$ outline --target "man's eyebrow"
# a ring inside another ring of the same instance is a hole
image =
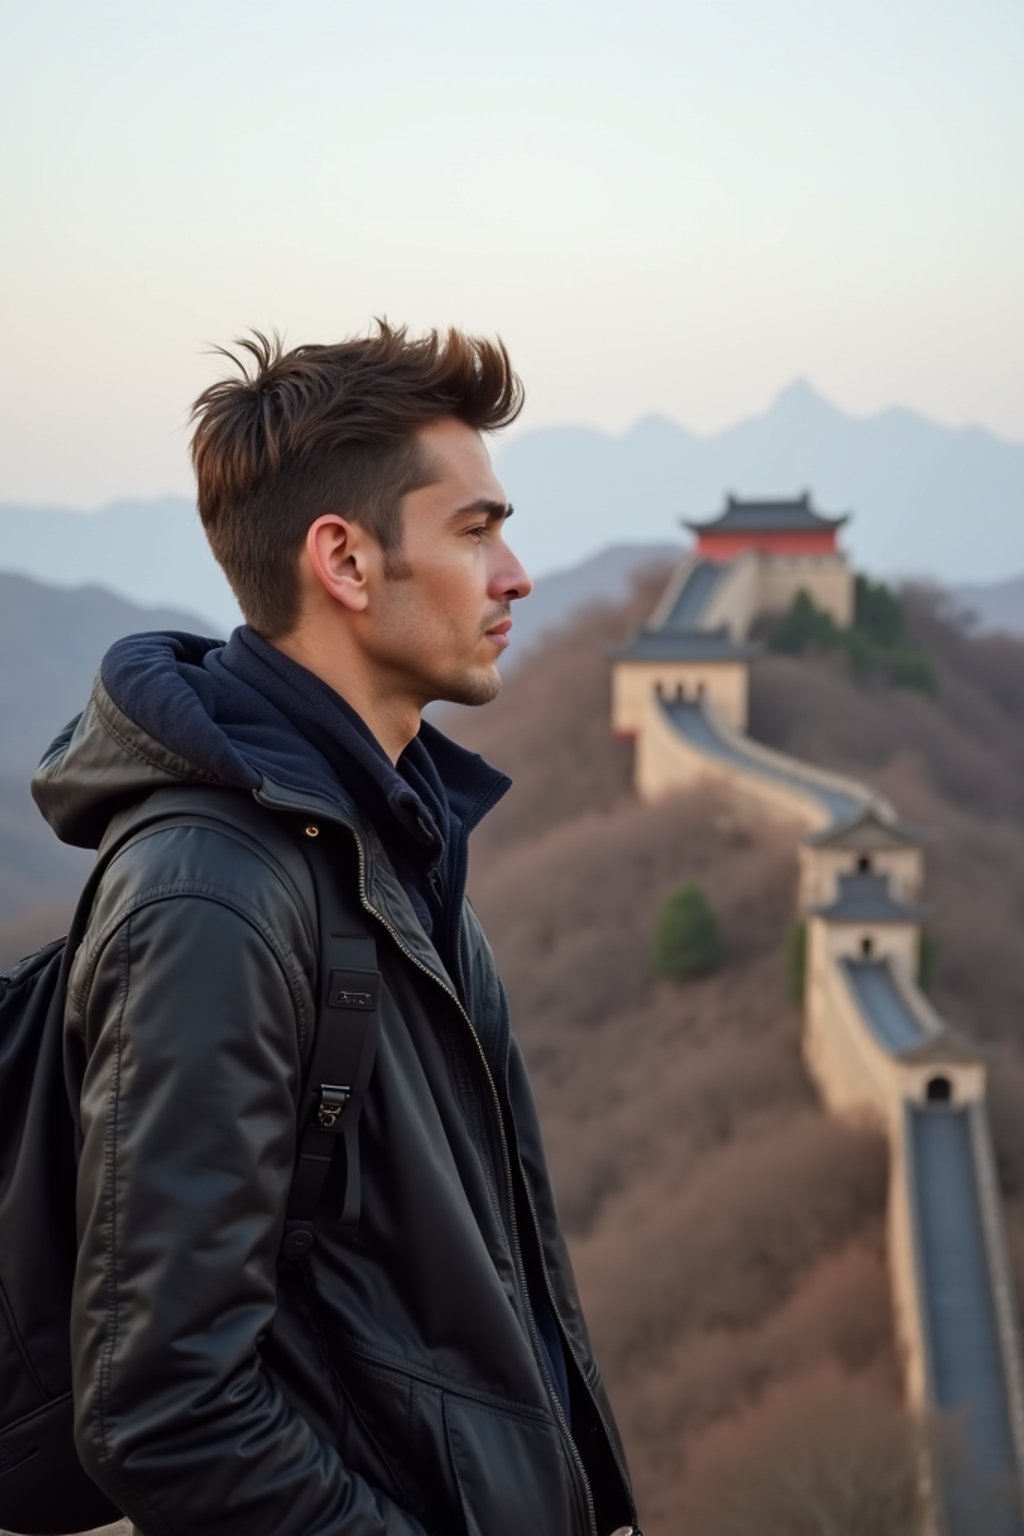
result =
[[[458,508],[450,514],[450,520],[454,521],[464,516],[471,515],[485,515],[490,522],[502,522],[512,515],[514,510],[511,504],[504,503],[488,498],[480,498]]]

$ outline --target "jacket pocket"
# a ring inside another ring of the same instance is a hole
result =
[[[587,1527],[581,1507],[574,1470],[553,1422],[509,1412],[445,1392],[443,1396],[444,1431],[453,1475],[468,1536],[522,1536],[525,1530],[540,1536],[571,1536]]]
[[[411,1413],[411,1382],[406,1374],[372,1360],[333,1332],[307,1276],[292,1292],[292,1305],[295,1315],[304,1319],[317,1344],[334,1405],[333,1413],[326,1407],[324,1417],[330,1421],[330,1435],[348,1466],[405,1508],[411,1507],[409,1482],[406,1474],[407,1450]],[[292,1339],[292,1354],[301,1353]]]
[[[390,1371],[375,1369],[364,1361],[351,1359],[334,1373],[336,1390],[343,1409],[343,1439],[351,1462],[376,1486],[389,1494],[403,1507],[411,1507],[411,1492],[404,1463],[404,1445],[410,1417],[410,1382]]]

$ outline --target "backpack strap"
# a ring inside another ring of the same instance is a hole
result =
[[[276,813],[265,810],[238,791],[197,787],[155,791],[112,827],[111,842],[102,846],[100,874],[143,830],[156,826],[213,824],[240,836],[266,861],[272,861],[285,876],[308,919],[317,954],[316,1017],[312,1046],[305,1063],[298,1107],[298,1152],[287,1206],[282,1256],[293,1261],[307,1254],[314,1244],[314,1220],[331,1167],[339,1165],[340,1198],[336,1218],[343,1239],[356,1240],[361,1207],[359,1132],[362,1109],[374,1065],[379,1038],[381,981],[375,941],[360,907],[339,900],[340,882],[326,879],[327,852],[300,845]]]
[[[316,889],[319,926],[318,1021],[299,1111],[301,1140],[288,1203],[282,1252],[286,1259],[300,1259],[314,1243],[314,1219],[327,1175],[340,1142],[343,1151],[344,1178],[337,1219],[341,1237],[351,1241],[357,1236],[361,1204],[359,1133],[361,1114],[379,1043],[381,984],[375,941],[365,930],[353,933],[353,922],[332,903],[331,886],[326,882],[319,858],[308,860]]]

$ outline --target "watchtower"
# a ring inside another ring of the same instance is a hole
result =
[[[854,608],[854,579],[838,541],[839,531],[849,519],[849,513],[831,517],[814,509],[809,491],[794,499],[765,499],[742,501],[729,494],[723,512],[705,522],[684,521],[684,526],[696,535],[696,560],[721,564],[752,553],[759,557],[758,612],[766,613],[785,612],[800,591],[805,590],[818,607],[829,613],[838,625],[845,627],[852,623]]]

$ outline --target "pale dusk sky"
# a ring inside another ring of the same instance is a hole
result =
[[[329,341],[365,328],[372,315],[502,333],[527,383],[529,404],[519,431],[573,422],[619,432],[653,411],[707,433],[761,410],[797,375],[848,411],[867,414],[898,402],[946,424],[975,424],[1024,440],[1024,7],[1019,0],[666,0],[411,4],[179,0],[173,5],[7,0],[0,24],[0,285],[4,306],[0,409],[0,500],[92,507],[115,497],[189,491],[185,420],[189,401],[219,370],[203,349],[251,326],[282,329],[289,341]]]

